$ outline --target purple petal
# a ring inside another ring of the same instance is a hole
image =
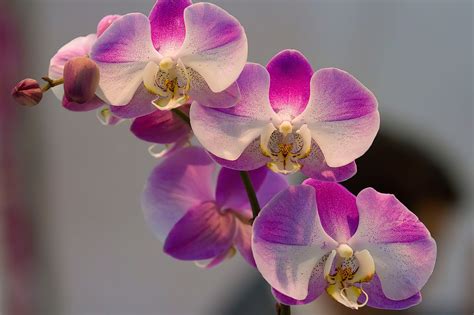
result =
[[[49,68],[48,75],[51,79],[59,79],[63,77],[63,72],[65,64],[70,60],[77,57],[83,57],[89,55],[91,48],[97,40],[97,36],[94,33],[89,35],[76,38],[69,42],[59,49],[57,53],[53,56],[50,62]],[[61,100],[63,99],[64,90],[62,86],[57,86],[52,89],[55,95]]]
[[[132,13],[123,16],[117,20],[105,31],[92,48],[91,57],[99,66],[101,77],[100,86],[106,98],[110,101],[111,105],[121,105],[128,104],[143,80],[143,74],[146,64],[151,60],[159,61],[161,56],[154,48],[151,39],[151,33],[149,20],[145,15],[138,13]]]
[[[245,67],[237,82],[239,86],[241,95],[241,99],[234,107],[223,109],[213,109],[201,106],[195,102],[192,104],[190,115],[192,128],[197,138],[205,148],[213,154],[221,158],[229,160],[236,160],[242,153],[248,145],[258,138],[274,114],[270,106],[268,98],[269,80],[269,75],[265,68],[261,65],[248,63]],[[258,155],[263,155],[260,151]]]
[[[310,82],[313,74],[313,70],[310,64],[303,54],[295,50],[284,50],[273,57],[267,65],[267,69],[270,74],[270,102],[272,107],[276,113],[282,112],[286,114],[290,114],[293,118],[302,113],[308,103],[310,95]]]
[[[153,45],[163,56],[170,56],[175,54],[181,46],[185,37],[184,9],[193,3],[189,0],[158,0],[151,11],[149,17],[151,25]]]
[[[81,104],[69,101],[66,97],[67,96],[63,96],[63,100],[62,103],[63,107],[71,111],[80,112],[89,111],[97,109],[106,104],[105,103],[105,102],[100,99],[100,98],[96,96],[91,100],[88,102]]]
[[[339,167],[332,167],[328,166],[326,162],[323,154],[318,146],[314,140],[312,142],[312,148],[309,156],[301,161],[301,163],[303,166],[301,170],[303,174],[311,178],[323,181],[335,182],[339,182],[344,181],[350,178],[356,174],[357,168],[355,162],[352,162],[347,165]]]
[[[383,292],[380,280],[377,274],[375,274],[372,280],[368,283],[364,283],[362,287],[364,291],[368,294],[369,299],[368,300],[367,306],[380,309],[399,310],[407,309],[420,303],[422,299],[420,292],[418,292],[412,296],[406,299],[397,301],[396,300],[392,300],[386,297]],[[364,296],[359,299],[364,299]]]
[[[232,169],[222,168],[219,174],[216,189],[216,201],[219,206],[224,209],[231,209],[235,212],[237,212],[246,217],[251,218],[252,216],[251,208],[245,188],[239,171],[231,170]],[[288,187],[287,179],[282,175],[270,171],[266,166],[258,169],[248,172],[250,178],[257,196],[260,206],[263,207],[272,198],[278,193]]]
[[[191,75],[191,87],[189,94],[193,101],[197,101],[201,105],[214,108],[228,108],[234,106],[240,98],[240,92],[238,84],[234,83],[226,89],[221,92],[217,93],[213,92],[212,91],[202,77],[194,71],[190,71]]]
[[[213,200],[214,196],[213,174],[215,170],[215,165],[203,149],[195,147],[189,147],[178,151],[166,157],[152,172],[149,178],[142,197],[142,206],[147,220],[151,226],[154,232],[160,240],[164,241],[171,228],[180,220],[189,209],[198,205],[206,201]]]
[[[261,167],[267,164],[271,159],[262,154],[260,147],[260,139],[258,138],[248,145],[238,159],[233,161],[220,158],[210,153],[211,158],[224,167],[236,170],[253,170]]]
[[[283,175],[275,173],[267,168],[268,167],[263,167],[266,173],[264,180],[260,186],[255,188],[258,200],[261,207],[263,207],[274,197],[283,190],[288,188],[288,184],[287,177]],[[254,171],[250,171],[249,173],[251,176]]]
[[[308,289],[312,273],[319,260],[332,249],[338,245],[324,231],[317,213],[314,188],[304,185],[290,187],[276,195],[262,210],[254,223],[252,245],[254,257],[259,270],[270,285],[278,291],[294,299],[303,300],[308,296]]]
[[[315,268],[313,269],[309,283],[308,294],[306,298],[302,300],[297,300],[287,296],[276,290],[272,288],[272,292],[277,300],[284,304],[289,305],[301,305],[310,303],[320,296],[321,294],[325,292],[325,289],[328,283],[324,277],[324,265],[328,255],[324,255],[318,262]]]
[[[349,243],[351,247],[359,249],[367,249],[374,259],[377,273],[380,279],[383,292],[389,299],[396,300],[408,299],[420,291],[427,281],[434,268],[436,257],[436,243],[426,228],[413,213],[409,210],[392,195],[378,193],[373,188],[367,188],[360,192],[357,198],[357,205],[359,213],[359,226]]]
[[[234,242],[237,249],[244,259],[252,266],[256,268],[256,264],[253,255],[251,246],[252,226],[238,221],[237,226],[237,231]]]
[[[156,106],[153,105],[152,102],[156,97],[156,95],[153,95],[147,91],[144,85],[140,85],[136,91],[134,95],[128,104],[119,106],[115,106],[111,105],[110,107],[113,114],[119,117],[127,119],[135,118],[149,114],[157,110]]]
[[[339,243],[346,243],[356,231],[358,224],[358,212],[356,204],[356,197],[340,184],[327,182],[318,181],[313,179],[308,179],[303,182],[304,185],[309,185],[315,189],[318,212],[322,225],[327,234]]]
[[[177,141],[191,132],[191,127],[179,117],[171,111],[166,111],[156,110],[152,113],[141,117],[136,118],[133,122],[130,129],[135,136],[145,141],[163,144],[169,144]],[[182,110],[186,107],[181,107],[180,110]]]
[[[366,152],[372,143],[379,128],[379,114],[377,110],[377,101],[374,95],[361,83],[348,73],[338,69],[327,68],[317,71],[313,76],[311,82],[311,95],[309,103],[305,110],[296,120],[302,123],[306,123],[311,131],[312,136],[321,149],[326,159],[327,164],[332,167],[339,167],[349,164]]]
[[[249,204],[247,194],[241,178],[240,172],[226,168],[222,168],[219,173],[217,181],[216,192],[216,203],[223,209],[231,209],[235,211],[244,207],[248,210],[249,208]],[[267,174],[267,170],[264,167],[256,170],[249,172],[249,176],[253,185],[255,191],[257,191],[261,186]]]
[[[247,60],[247,39],[243,28],[238,21],[238,20],[219,7],[209,3],[198,3],[185,8],[184,15],[186,30],[186,36],[177,57],[181,59],[186,66],[190,67],[199,73],[205,80],[213,92],[220,92],[226,89],[238,78],[240,73],[244,67]]]
[[[164,252],[175,258],[183,260],[200,260],[212,258],[228,251],[233,244],[233,239],[236,232],[236,224],[235,220],[231,214],[223,215],[214,202],[205,202],[188,210],[186,214],[177,222],[170,232],[164,244]]]
[[[115,21],[96,42],[91,51],[91,56],[94,61],[106,63],[125,63],[146,61],[152,58],[160,55],[154,48],[151,39],[151,31],[149,21],[147,17],[140,13],[131,13],[123,16]]]

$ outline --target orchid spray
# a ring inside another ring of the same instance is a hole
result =
[[[208,3],[193,4],[188,0],[158,0],[148,16],[140,13],[106,16],[98,24],[96,32],[69,41],[52,57],[45,86],[32,79],[24,79],[13,88],[12,95],[21,105],[34,106],[41,102],[43,93],[51,89],[66,109],[73,111],[97,110],[97,116],[104,125],[115,125],[126,120],[131,122],[130,131],[139,138],[153,144],[149,150],[159,163],[151,173],[142,196],[142,206],[147,224],[163,245],[163,251],[175,259],[194,261],[199,267],[212,268],[224,262],[238,252],[250,266],[256,268],[270,285],[277,302],[277,314],[291,314],[290,306],[312,302],[325,292],[337,302],[354,310],[366,306],[387,309],[404,309],[420,303],[422,290],[433,270],[436,258],[436,244],[426,227],[396,197],[367,188],[354,197],[340,183],[356,174],[356,160],[369,149],[378,131],[380,121],[377,101],[373,93],[352,75],[337,68],[314,69],[305,56],[297,50],[284,50],[275,55],[266,66],[247,62],[248,45],[244,28],[237,19],[218,6]],[[289,186],[286,175],[299,172],[308,177],[301,185]],[[155,152],[156,145],[167,145],[163,151]]]

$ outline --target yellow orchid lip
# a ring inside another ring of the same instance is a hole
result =
[[[190,98],[189,93],[191,86],[191,79],[187,69],[179,59],[176,63],[171,57],[165,57],[158,64],[152,61],[147,64],[144,71],[143,83],[147,91],[150,93],[158,96],[158,98],[152,102],[158,109],[165,110],[176,108],[189,102]]]
[[[311,135],[306,125],[301,126],[297,131],[294,131],[294,126],[288,121],[282,121],[278,127],[278,129],[270,122],[260,138],[260,146],[262,154],[272,159],[267,165],[274,172],[285,174],[291,174],[299,171],[302,167],[300,160],[305,158],[310,154],[311,148]]]
[[[337,248],[330,253],[324,267],[324,274],[328,284],[326,291],[333,299],[347,307],[356,310],[364,306],[368,303],[369,297],[362,287],[362,282],[369,282],[373,277],[375,273],[375,264],[373,258],[367,250],[358,251],[354,252],[352,248],[346,244],[340,244]],[[365,296],[364,302],[359,304],[358,300],[361,295]],[[334,260],[336,265],[335,272],[331,273]]]

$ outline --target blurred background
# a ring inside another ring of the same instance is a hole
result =
[[[104,15],[136,12],[149,13],[154,0],[0,0],[0,270],[0,313],[6,315],[153,315],[185,315],[274,314],[274,303],[266,285],[239,256],[212,270],[203,270],[190,263],[173,260],[161,251],[162,244],[155,239],[145,224],[139,204],[139,197],[147,177],[156,162],[147,152],[148,145],[134,138],[125,123],[112,128],[99,125],[94,113],[75,113],[64,110],[51,92],[36,108],[19,108],[10,101],[10,88],[24,77],[39,78],[47,73],[49,61],[58,48],[73,38],[95,32],[97,23]],[[378,1],[374,0],[235,0],[219,1],[212,1],[236,16],[246,28],[249,41],[249,60],[264,64],[284,47],[298,49],[306,55],[315,68],[338,67],[351,73],[373,91],[379,100],[383,128],[372,149],[358,162],[359,174],[345,185],[356,193],[365,186],[373,186],[380,191],[394,193],[424,221],[438,242],[438,261],[433,276],[423,291],[424,301],[409,314],[471,314],[474,310],[472,294],[474,180],[473,123],[473,2],[457,0]],[[293,309],[295,314],[346,314],[345,310],[324,295],[313,304]]]

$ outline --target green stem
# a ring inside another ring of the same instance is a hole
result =
[[[183,112],[177,108],[173,108],[175,109],[171,109],[171,111],[184,121],[186,123],[190,126],[191,126],[190,121],[190,119],[188,115],[187,115]]]
[[[250,204],[252,209],[253,217],[252,221],[257,217],[261,209],[252,183],[250,179],[249,173],[246,171],[240,171],[240,175],[243,183],[245,187]]]
[[[64,79],[62,78],[55,80],[52,79],[48,77],[43,77],[42,79],[47,82],[41,89],[44,93],[53,87],[63,84],[64,84]]]

